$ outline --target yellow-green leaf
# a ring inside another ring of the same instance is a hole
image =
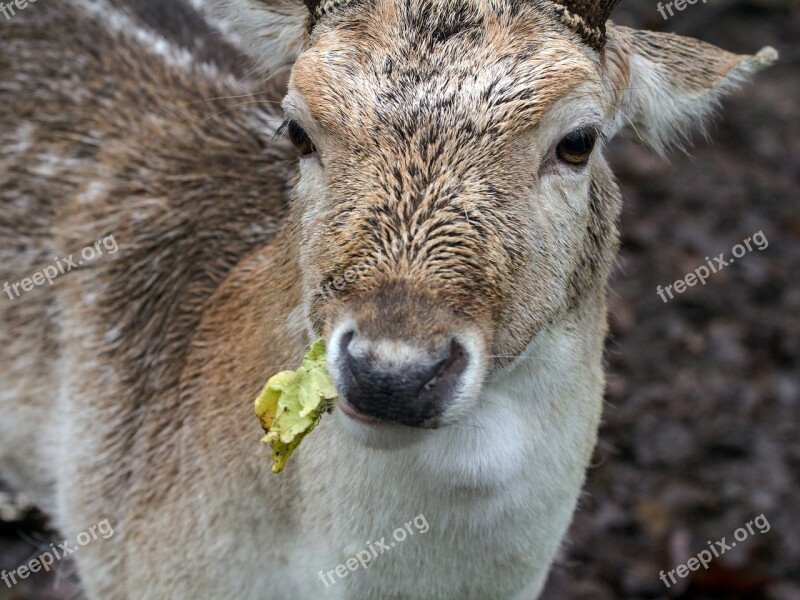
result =
[[[323,413],[329,410],[337,395],[335,388],[326,367],[326,353],[324,339],[314,342],[304,357],[301,367],[296,371],[284,371],[270,378],[255,403],[256,414],[267,434],[261,441],[272,446],[273,472],[280,473],[284,468],[288,459],[306,435],[312,431],[320,421]]]

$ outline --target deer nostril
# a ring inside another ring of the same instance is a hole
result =
[[[342,334],[339,344],[339,348],[342,355],[348,357],[350,354],[349,346],[355,335],[355,330],[349,330]]]
[[[449,380],[459,379],[466,367],[467,361],[466,352],[463,346],[453,338],[450,343],[448,356],[440,361],[436,366],[435,372],[430,380],[428,380],[423,389],[427,391],[433,390],[438,386],[449,381],[449,385],[454,385],[458,382]]]
[[[365,416],[412,425],[418,425],[437,417],[445,410],[456,393],[468,363],[468,352],[456,339],[450,340],[438,352],[433,353],[401,344],[376,344],[360,339],[356,331],[343,335],[340,348],[343,359],[344,383],[343,396],[348,405]]]

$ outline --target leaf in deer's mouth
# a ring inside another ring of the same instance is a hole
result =
[[[338,395],[326,367],[326,352],[324,340],[320,339],[313,343],[304,358],[301,367],[296,371],[283,371],[270,378],[255,403],[255,411],[267,435],[262,439],[262,443],[271,444],[273,464],[272,471],[277,474],[282,471],[291,455],[306,435],[314,429],[322,418],[322,414],[331,410],[332,404]]]

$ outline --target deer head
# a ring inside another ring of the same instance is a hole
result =
[[[693,126],[700,126],[723,91],[776,57],[771,48],[753,56],[736,56],[696,40],[606,25],[616,0],[220,0],[217,11],[238,31],[250,53],[266,72],[291,64],[291,79],[283,105],[287,122],[284,129],[299,153],[299,176],[294,193],[293,237],[302,270],[309,327],[328,341],[330,370],[344,399],[343,412],[365,422],[386,421],[427,428],[455,423],[474,406],[487,379],[510,367],[542,328],[580,312],[589,329],[605,332],[604,293],[616,248],[620,195],[601,150],[619,131],[631,134],[659,152],[684,141]]]

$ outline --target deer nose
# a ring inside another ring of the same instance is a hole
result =
[[[340,346],[343,411],[352,418],[370,423],[390,422],[413,426],[427,426],[443,413],[458,390],[468,363],[467,349],[455,339],[451,339],[432,352],[396,341],[372,342],[363,338],[355,331],[342,336]]]

